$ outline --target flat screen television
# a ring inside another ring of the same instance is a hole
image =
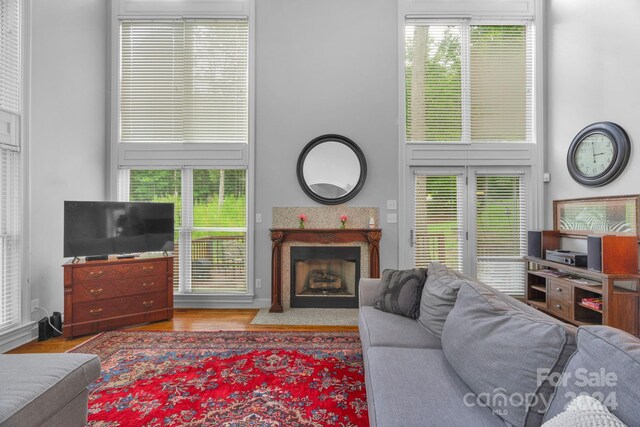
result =
[[[174,203],[123,202],[77,201],[64,201],[64,257],[73,257],[136,253],[158,251],[172,251],[174,246]]]

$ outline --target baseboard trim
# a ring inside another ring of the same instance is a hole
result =
[[[174,307],[177,308],[261,308],[270,306],[270,299],[264,298],[256,298],[252,295],[192,295],[184,295],[174,294]]]
[[[31,321],[21,325],[20,325],[4,332],[0,333],[0,353],[4,353],[27,343],[37,338],[37,326],[36,322]]]

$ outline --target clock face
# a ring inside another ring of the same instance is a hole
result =
[[[587,177],[595,177],[604,173],[610,166],[614,159],[614,143],[607,135],[600,133],[592,133],[581,140],[575,151],[574,157],[576,169],[583,175]]]

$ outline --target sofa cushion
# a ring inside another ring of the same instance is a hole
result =
[[[431,349],[416,349],[381,347],[370,348],[366,354],[369,378],[367,393],[372,395],[375,406],[368,409],[374,412],[370,416],[377,427],[389,427],[393,426],[414,427],[436,426],[441,427],[472,426],[476,427],[505,425],[500,418],[496,417],[488,407],[478,404],[476,397],[460,378],[447,362],[441,350]]]
[[[88,354],[12,354],[10,355],[0,355],[0,420],[1,425],[32,426],[41,425],[51,416],[84,391],[87,386],[100,376],[100,361],[97,356]]]
[[[542,427],[625,427],[623,423],[616,417],[610,413],[606,406],[596,399],[587,395],[580,395],[571,401],[565,411],[557,415],[550,420],[544,423]]]
[[[427,277],[427,269],[398,270],[386,269],[382,274],[374,307],[379,310],[400,315],[414,319],[418,317],[420,306],[420,299],[425,281]]]
[[[441,336],[445,321],[448,315],[455,303],[460,286],[468,280],[460,275],[454,270],[450,270],[440,263],[431,262],[429,272],[423,291],[420,303],[420,314],[417,321],[428,331],[438,336]]]
[[[544,420],[551,419],[562,411],[572,398],[582,393],[595,397],[601,400],[617,418],[627,425],[637,425],[640,418],[640,389],[638,385],[640,380],[640,340],[620,330],[605,326],[587,326],[578,328],[578,351],[572,356],[563,373],[562,381],[558,381],[558,386]]]
[[[575,349],[575,328],[547,316],[534,315],[509,304],[508,300],[498,297],[484,285],[467,283],[460,288],[455,306],[446,320],[442,337],[442,346],[447,360],[466,384],[506,421],[516,426],[540,426],[554,388],[547,378],[547,373],[560,374],[568,359]]]
[[[362,306],[359,311],[359,329],[363,348],[367,349],[371,346],[387,346],[417,348],[441,348],[441,343],[440,338],[426,331],[414,320],[401,316],[377,310],[370,306]]]

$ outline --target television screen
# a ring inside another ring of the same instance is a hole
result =
[[[64,257],[73,257],[158,251],[172,251],[174,244],[174,203],[118,202],[77,201],[65,201],[64,208]]]

